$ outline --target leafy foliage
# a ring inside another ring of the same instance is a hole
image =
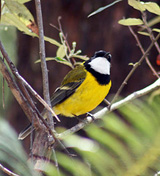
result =
[[[113,112],[104,116],[102,121],[98,121],[97,123],[91,124],[84,129],[88,137],[82,137],[75,134],[68,137],[63,141],[68,150],[73,149],[69,152],[77,155],[72,157],[62,152],[56,152],[57,161],[59,165],[60,173],[55,166],[50,163],[46,165],[45,171],[48,176],[59,175],[57,174],[68,176],[66,175],[81,176],[88,175],[99,176],[112,175],[119,176],[123,175],[128,176],[143,175],[148,176],[153,175],[160,170],[159,164],[160,154],[160,129],[159,131],[160,120],[159,116],[160,112],[159,106],[160,100],[159,95],[148,103],[148,98],[141,100],[137,100],[122,107],[115,113]],[[19,141],[18,142],[15,133],[7,123],[1,120],[0,127],[0,162],[2,162],[17,173],[24,175],[33,175],[35,174],[30,165],[26,164],[26,156]]]
[[[141,12],[147,11],[156,15],[158,15],[153,19],[149,21],[151,22],[148,22],[148,26],[150,27],[160,22],[160,17],[159,19],[160,13],[160,8],[157,3],[153,2],[146,2],[134,0],[128,0],[128,4],[135,9],[140,11]],[[143,23],[143,20],[139,19],[131,18],[126,18],[128,19],[123,19],[119,21],[119,24],[127,26],[140,25],[144,24]],[[145,35],[149,36],[149,34],[145,32],[141,32],[140,30],[139,34]],[[159,32],[159,29],[153,29],[153,31]]]
[[[10,169],[20,175],[26,176],[30,175],[35,176],[38,174],[34,173],[30,162],[27,163],[27,156],[25,153],[21,144],[17,139],[17,136],[15,132],[7,123],[7,122],[1,119],[0,120],[0,163],[2,163]],[[1,171],[0,170],[0,175],[3,176],[3,172]]]
[[[159,131],[160,119],[159,117],[160,111],[159,107],[160,99],[158,96],[156,100],[152,101],[152,103],[147,103],[147,100],[140,101],[136,101],[133,103],[128,104],[124,106],[118,110],[118,115],[111,113],[103,118],[103,121],[99,124],[92,124],[85,128],[88,138],[81,137],[76,135],[68,137],[65,141],[66,146],[71,147],[74,149],[79,157],[73,157],[71,158],[61,153],[57,153],[57,158],[61,167],[70,173],[65,175],[89,175],[89,171],[91,175],[119,175],[117,176],[123,175],[128,176],[143,175],[147,176],[154,175],[159,169],[160,148],[159,150],[160,142],[159,140],[160,136],[160,129]],[[79,171],[79,166],[81,171],[86,171],[85,174]],[[76,171],[72,172],[76,169]]]
[[[16,65],[17,59],[16,61],[17,56],[17,52],[16,43],[17,36],[16,35],[16,29],[13,27],[4,27],[0,26],[0,35],[1,41],[4,45],[9,56],[13,57],[12,58],[13,63],[15,63]],[[12,98],[10,90],[9,90],[7,85],[5,81],[3,83],[3,79],[1,73],[0,76],[0,107],[0,115],[1,115],[5,112],[4,108],[7,108]],[[1,52],[0,53],[0,57],[2,57],[3,59]],[[4,107],[2,105],[4,102]],[[4,91],[4,95],[3,93]]]

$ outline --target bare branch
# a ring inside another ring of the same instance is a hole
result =
[[[72,65],[72,69],[73,69],[75,64],[76,64],[76,62],[74,58],[71,58],[70,59],[70,57],[67,52],[67,50],[68,48],[69,53],[71,53],[71,49],[69,44],[67,40],[67,38],[64,33],[62,27],[60,19],[61,21],[61,17],[58,17],[59,31],[61,32],[63,40],[62,38],[61,40],[63,41],[61,41],[64,46],[65,44],[66,48],[67,48],[66,51],[66,57],[71,64]],[[72,59],[73,63],[72,64],[71,60]]]
[[[147,30],[150,35],[149,36],[152,41],[155,41],[155,44],[155,46],[159,54],[160,54],[160,48],[158,42],[156,41],[155,40],[155,39],[154,35],[151,29],[148,25],[147,21],[146,17],[147,19],[146,14],[145,12],[142,12],[142,18],[144,23]]]
[[[129,26],[129,29],[132,34],[136,40],[139,47],[143,55],[145,54],[145,52],[138,38],[138,37],[133,30],[131,26]],[[148,56],[145,57],[145,58],[148,65],[152,71],[154,75],[158,78],[159,78],[159,75],[158,74],[151,64],[148,58]]]
[[[10,176],[19,176],[19,175],[14,173],[8,169],[6,168],[1,164],[0,165],[0,169],[5,173]]]
[[[39,55],[40,53],[41,65],[42,70],[43,86],[43,93],[44,99],[51,108],[51,106],[49,90],[48,73],[47,66],[45,58],[46,58],[45,54],[45,50],[44,35],[43,24],[42,15],[41,4],[40,0],[35,0],[36,12],[37,16],[37,20],[39,31],[39,45],[40,51]],[[51,115],[51,113],[47,112],[47,119],[49,123],[49,126],[52,128],[54,128],[54,123],[53,119]]]
[[[3,77],[2,80],[3,78],[2,83],[2,106],[4,110],[5,108],[5,90],[4,85],[5,87],[5,81]]]
[[[133,93],[129,95],[125,98],[113,104],[112,105],[109,111],[107,107],[106,107],[94,114],[93,113],[94,119],[99,119],[101,118],[108,113],[115,110],[124,105],[134,100],[135,99],[145,95],[155,90],[160,88],[160,78],[155,81],[155,82],[148,86],[138,91],[134,92]],[[81,122],[73,127],[63,132],[64,133],[57,134],[57,138],[62,139],[63,139],[67,136],[72,134],[78,131],[83,128],[90,123],[94,122],[93,121],[93,117],[92,119],[89,115],[83,122]]]

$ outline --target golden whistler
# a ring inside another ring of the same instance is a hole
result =
[[[56,89],[51,98],[51,104],[53,108],[54,111],[57,115],[60,114],[67,117],[76,117],[85,113],[89,112],[98,106],[104,99],[107,95],[111,87],[110,71],[111,53],[107,52],[101,50],[97,52],[95,52],[95,54],[91,58],[80,65],[79,65],[69,72],[64,78],[62,82],[60,87]],[[23,139],[30,134],[33,128],[29,127],[28,128],[19,134],[19,139]],[[43,117],[46,118],[45,113],[46,109],[42,113]]]

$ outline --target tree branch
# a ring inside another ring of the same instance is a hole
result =
[[[131,26],[129,26],[129,29],[132,34],[137,42],[138,45],[143,55],[145,54],[145,52],[137,36],[133,30]],[[147,56],[145,58],[148,65],[152,71],[154,75],[158,78],[159,78],[159,75],[158,74],[151,64]]]
[[[1,164],[0,165],[0,169],[5,173],[10,176],[19,176],[19,175],[14,173],[8,169],[6,168]]]
[[[41,67],[42,71],[43,87],[43,95],[45,100],[50,107],[51,107],[50,97],[49,90],[48,72],[47,68],[45,50],[44,35],[43,24],[42,15],[41,4],[40,0],[35,0],[36,12],[37,16],[37,20],[39,32],[39,47],[40,51]],[[48,125],[49,132],[51,133],[51,136],[45,135],[47,134],[42,132],[44,131],[37,132],[36,136],[34,143],[33,152],[35,154],[41,155],[41,156],[45,155],[45,151],[47,154],[49,151],[49,147],[52,146],[53,142],[57,139],[54,137],[54,123],[51,113],[48,111],[46,111],[47,115],[47,122],[49,123],[45,123]],[[49,129],[52,129],[53,130],[53,134],[52,131]],[[39,143],[41,145],[36,145]],[[40,141],[42,142],[39,142]],[[54,151],[54,148],[53,149]]]
[[[155,81],[155,82],[148,86],[127,96],[127,97],[113,104],[112,105],[109,111],[107,107],[106,107],[94,114],[93,113],[94,119],[99,119],[101,118],[108,113],[109,113],[130,102],[137,98],[138,98],[147,94],[150,93],[150,92],[160,88],[160,78]],[[59,139],[63,139],[67,136],[72,134],[78,131],[94,121],[89,115],[83,122],[81,122],[73,127],[63,132],[64,133],[57,134],[57,138]]]
[[[48,73],[47,66],[45,58],[46,58],[45,54],[45,50],[44,35],[43,24],[42,15],[41,4],[40,0],[35,0],[36,12],[37,16],[37,20],[39,31],[39,45],[40,51],[41,67],[42,71],[43,85],[43,93],[44,99],[51,108],[51,106],[49,90]],[[54,128],[54,124],[53,119],[51,115],[51,113],[47,112],[47,119],[49,123],[49,126],[52,128]]]
[[[145,27],[150,35],[149,36],[152,42],[153,40],[154,42],[155,38],[154,35],[150,27],[148,26],[146,14],[145,12],[142,12],[142,18],[145,25]],[[155,44],[155,46],[159,54],[160,54],[160,48],[158,43],[156,40]]]

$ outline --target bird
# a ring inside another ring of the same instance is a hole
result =
[[[55,113],[58,115],[60,114],[67,117],[77,117],[81,115],[85,114],[93,110],[94,109],[102,102],[109,92],[112,83],[111,82],[110,74],[111,62],[111,57],[112,57],[110,53],[102,50],[95,52],[94,55],[87,60],[81,64],[78,65],[67,74],[64,78],[60,86],[55,91],[51,97],[51,105]],[[33,129],[31,126],[26,129],[20,133],[18,139],[22,140],[30,134]],[[46,110],[45,108],[42,112],[42,116],[46,119]]]

